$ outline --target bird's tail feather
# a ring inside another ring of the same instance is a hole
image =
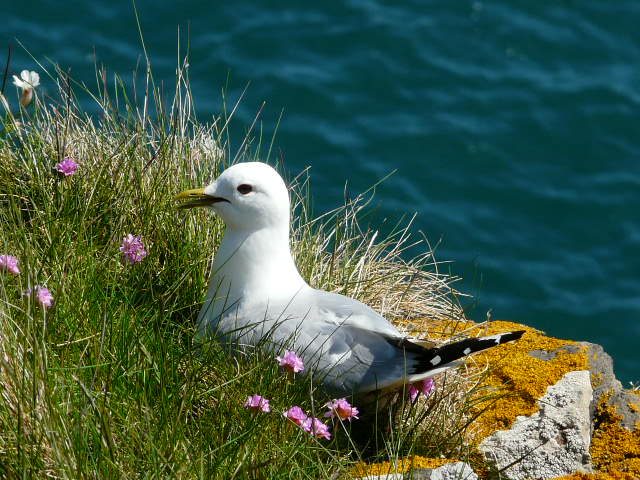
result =
[[[526,332],[523,330],[490,336],[471,338],[445,344],[438,347],[427,348],[404,338],[386,338],[388,342],[396,347],[404,350],[407,361],[407,369],[406,376],[384,384],[376,384],[361,390],[365,392],[379,390],[392,390],[404,384],[417,382],[436,375],[460,364],[464,358],[470,355],[507,342],[518,340]]]
[[[439,370],[451,363],[464,358],[474,353],[508,342],[517,340],[526,332],[522,330],[484,337],[470,338],[442,345],[438,347],[430,348],[425,348],[408,341],[403,341],[401,347],[407,351],[412,353],[415,360],[408,373],[411,375],[419,375],[427,373],[435,374],[434,370]]]

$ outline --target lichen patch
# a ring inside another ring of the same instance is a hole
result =
[[[458,461],[453,459],[420,457],[416,455],[401,459],[396,462],[384,462],[369,464],[362,462],[357,463],[351,472],[352,477],[356,478],[370,476],[380,476],[393,473],[406,473],[411,470],[431,468],[437,468],[448,463],[452,463]]]
[[[464,321],[437,321],[426,319],[414,319],[401,326],[404,331],[422,339],[428,331],[427,339],[437,345],[453,337],[488,336],[516,330],[525,330],[523,337],[516,342],[505,344],[471,356],[465,363],[467,370],[463,375],[473,378],[474,371],[481,376],[483,387],[474,393],[475,404],[470,414],[477,417],[470,425],[467,437],[471,445],[478,445],[494,431],[510,429],[518,416],[530,416],[539,410],[537,400],[544,396],[548,387],[554,385],[568,372],[580,370],[590,370],[591,359],[589,347],[578,342],[547,337],[542,331],[517,323],[497,321],[480,324]],[[619,424],[623,418],[614,406],[608,404],[612,392],[602,396],[597,406],[590,452],[596,474],[577,473],[554,480],[628,480],[640,478],[640,421],[632,431]],[[388,462],[369,465],[362,463],[357,465],[355,470],[362,476],[392,473],[405,473],[411,469],[424,468],[435,468],[455,459],[431,459],[415,456],[399,461],[394,465]],[[593,372],[591,376],[592,386],[596,387],[604,383],[603,373]],[[626,405],[632,412],[640,411],[640,402],[633,400]],[[489,472],[478,472],[483,479]],[[630,392],[640,396],[640,390]]]
[[[638,424],[632,432],[619,424],[624,419],[617,411],[616,406],[608,405],[612,391],[602,396],[596,408],[595,421],[595,429],[592,439],[590,452],[592,457],[594,467],[600,472],[612,472],[617,471],[631,474],[636,478],[640,478],[640,430]]]
[[[571,475],[567,476],[557,477],[551,480],[637,480],[637,477],[627,473],[623,472],[613,472],[609,473],[588,474],[584,473],[575,473]]]
[[[548,387],[555,384],[569,371],[587,370],[589,366],[587,348],[575,342],[548,337],[542,332],[533,328],[510,322],[496,321],[484,325],[482,334],[494,334],[523,329],[527,331],[520,340],[482,352],[473,357],[478,368],[488,366],[488,373],[483,382],[487,389],[478,396],[485,395],[474,409],[479,418],[474,423],[471,441],[479,443],[494,431],[509,429],[519,415],[530,416],[539,410],[537,400],[545,395]],[[535,351],[537,355],[530,355]]]

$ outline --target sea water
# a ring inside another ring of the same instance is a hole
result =
[[[616,373],[622,381],[640,380],[640,123],[640,4],[637,0],[595,1],[382,1],[364,0],[315,2],[273,1],[207,2],[137,1],[141,30],[157,82],[174,83],[179,35],[183,54],[189,48],[189,75],[200,120],[207,121],[222,111],[223,99],[232,107],[246,88],[235,117],[236,146],[258,112],[264,137],[270,139],[282,113],[273,152],[293,175],[311,165],[315,212],[320,213],[342,204],[345,190],[356,196],[392,171],[397,172],[377,188],[370,226],[382,229],[417,211],[414,227],[437,245],[437,259],[453,261],[444,268],[464,278],[457,288],[476,297],[467,307],[470,318],[484,320],[489,309],[493,318],[518,321],[543,329],[550,335],[600,343],[614,357]],[[36,0],[29,2],[8,1],[0,4],[0,49],[13,44],[11,70],[40,69],[16,39],[40,62],[55,61],[76,79],[95,85],[95,63],[129,80],[135,68],[143,76],[143,50],[131,2],[98,0],[64,5],[54,1]],[[41,74],[45,91],[49,80]]]

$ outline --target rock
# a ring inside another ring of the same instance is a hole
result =
[[[556,350],[549,351],[545,350],[532,350],[527,353],[532,356],[543,360],[548,361],[555,359],[561,351],[563,351],[574,354],[579,353],[580,349],[578,345],[565,345]]]
[[[381,475],[374,475],[360,478],[356,480],[477,480],[478,477],[467,463],[461,462],[448,463],[436,468],[423,468],[410,471],[404,474],[396,473],[392,473]]]
[[[478,415],[467,439],[469,445],[480,445],[486,461],[501,471],[500,478],[519,479],[527,478],[546,479],[566,476],[578,479],[595,470],[593,478],[640,479],[640,390],[625,390],[615,376],[612,359],[600,345],[548,337],[541,331],[519,324],[498,321],[486,324],[482,334],[490,335],[523,329],[528,331],[519,341],[477,354],[473,361],[479,365],[491,365],[479,394],[491,399],[470,412]],[[433,464],[422,464],[403,478],[432,479]]]
[[[591,408],[592,421],[595,420],[595,411],[603,395],[608,395],[607,403],[616,407],[617,413],[621,415],[622,419],[620,425],[629,430],[633,430],[640,421],[640,408],[634,407],[640,403],[640,398],[629,390],[625,390],[619,380],[616,379],[613,367],[613,360],[604,350],[601,345],[585,342],[580,343],[588,348],[588,354],[592,375],[592,385],[594,389],[594,393]]]
[[[514,480],[522,480],[530,478],[547,479],[580,472],[592,472],[589,450],[591,438],[591,415],[590,408],[593,395],[590,370],[569,371],[554,385],[547,387],[547,393],[538,401],[539,411],[529,416],[518,416],[511,429],[498,431],[484,439],[479,447],[486,459],[507,477]]]
[[[404,479],[409,480],[477,480],[478,476],[467,463],[461,462],[457,462],[453,463],[448,463],[439,467],[431,469],[419,469],[406,473]]]
[[[404,480],[405,478],[404,474],[398,473],[389,473],[391,474],[377,475],[369,476],[365,477],[361,477],[355,480]]]

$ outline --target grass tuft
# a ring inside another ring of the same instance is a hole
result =
[[[43,89],[37,90],[32,104],[22,108],[7,90],[7,106],[0,116],[0,252],[16,256],[20,262],[21,275],[0,274],[0,475],[9,477],[96,478],[148,477],[153,478],[346,478],[349,467],[363,458],[364,450],[351,438],[349,425],[334,425],[332,441],[316,440],[277,414],[295,404],[320,417],[326,400],[309,379],[293,379],[283,374],[272,357],[258,351],[241,358],[231,358],[215,343],[197,351],[193,346],[194,321],[204,297],[211,257],[221,239],[224,225],[204,212],[175,210],[172,197],[183,189],[208,184],[228,162],[261,158],[260,149],[247,140],[232,157],[226,138],[229,118],[220,117],[205,125],[197,121],[184,61],[177,70],[175,96],[168,102],[147,72],[144,93],[128,91],[119,77],[108,83],[106,72],[98,69],[95,90],[79,84],[55,68],[43,76]],[[375,230],[360,228],[371,197],[366,193],[317,218],[311,210],[309,179],[305,172],[290,182],[294,213],[292,248],[302,275],[315,287],[359,298],[394,321],[421,316],[454,323],[464,318],[450,277],[441,273],[426,240],[413,240],[410,220],[383,239]],[[368,458],[389,460],[415,453],[464,457],[464,432],[469,420],[469,379],[451,373],[439,379],[435,396],[412,407],[401,401],[391,427]],[[124,236],[140,235],[149,254],[140,263],[124,265],[119,247]],[[54,306],[46,310],[21,292],[36,285],[48,287],[55,299]],[[257,393],[271,400],[273,414],[253,414],[242,406],[248,396]],[[70,156],[80,165],[75,176],[63,177],[53,166]],[[78,96],[93,99],[92,115],[81,109]],[[421,245],[426,252],[407,261],[407,251]]]

